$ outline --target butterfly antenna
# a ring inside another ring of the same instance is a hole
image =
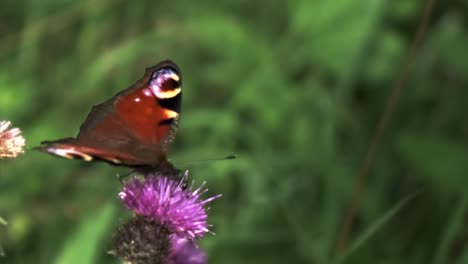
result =
[[[237,156],[236,154],[232,154],[224,157],[199,160],[187,162],[185,162],[179,163],[184,166],[191,164],[195,164],[208,162],[219,161],[235,159],[237,158]]]

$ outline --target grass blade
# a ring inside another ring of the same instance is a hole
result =
[[[406,205],[418,195],[420,191],[417,191],[411,194],[410,194],[401,200],[383,215],[373,224],[368,227],[358,238],[353,241],[348,250],[343,253],[344,254],[339,255],[333,263],[341,263],[354,252],[364,245],[372,236],[376,233],[387,223]]]
[[[68,264],[95,263],[96,254],[99,248],[99,243],[108,230],[109,223],[112,221],[115,211],[113,204],[108,204],[96,215],[92,215],[83,221],[82,225],[81,225],[67,242],[60,255],[55,262],[55,264]]]
[[[446,229],[442,238],[439,246],[436,252],[433,264],[437,264],[448,263],[447,257],[451,248],[452,243],[456,238],[460,231],[463,227],[464,223],[464,216],[467,211],[468,207],[468,193],[465,192],[461,198],[457,207],[450,219],[449,223],[447,224]]]

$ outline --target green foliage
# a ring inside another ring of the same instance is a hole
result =
[[[340,254],[337,258],[333,263],[341,263],[348,259],[349,256],[360,248],[364,246],[366,242],[368,242],[372,236],[386,225],[388,221],[395,217],[397,213],[401,211],[408,202],[415,198],[418,192],[414,192],[416,193],[409,195],[400,201],[394,206],[384,214],[374,223],[369,226],[362,234],[358,236],[355,240],[344,253]]]
[[[209,220],[216,235],[201,239],[201,247],[207,251],[210,263],[329,263],[337,258],[335,245],[371,135],[384,109],[385,102],[400,71],[417,26],[424,2],[403,0],[273,1],[129,1],[117,0],[93,1],[20,1],[4,0],[0,5],[0,120],[6,119],[22,129],[30,149],[41,141],[75,135],[91,107],[122,90],[143,74],[145,68],[169,57],[180,65],[184,81],[183,109],[179,132],[168,156],[181,168],[189,168],[196,182],[206,181],[211,194],[222,193],[223,197],[213,203]],[[468,59],[465,50],[468,44],[464,18],[467,5],[461,0],[439,2],[395,112],[379,146],[360,203],[350,245],[356,246],[341,260],[345,263],[464,263],[468,261],[466,217],[467,207],[466,183],[468,148],[466,111]],[[20,159],[0,161],[0,214],[9,224],[0,228],[0,242],[6,254],[0,263],[50,263],[54,261],[92,263],[118,263],[107,254],[114,227],[126,217],[125,210],[110,213],[109,205],[121,208],[117,196],[121,186],[114,174],[128,171],[103,164],[91,164],[62,160],[29,150]],[[238,160],[196,164],[184,162],[230,154],[239,154]],[[422,192],[408,203],[402,201],[421,187]],[[86,261],[74,258],[79,253]]]
[[[402,156],[408,160],[416,171],[419,172],[436,186],[453,190],[459,189],[461,193],[468,184],[468,180],[465,175],[468,171],[468,153],[465,146],[460,145],[456,142],[452,142],[443,137],[429,136],[421,133],[417,135],[405,135],[401,137],[400,142]]]
[[[109,226],[113,226],[111,225],[114,215],[115,207],[112,205],[108,205],[96,216],[91,216],[83,219],[83,221],[79,227],[65,245],[65,247],[60,251],[60,255],[55,262],[57,264],[89,263],[96,263],[96,256],[99,250],[105,251],[105,248],[101,247],[99,244],[110,230]]]

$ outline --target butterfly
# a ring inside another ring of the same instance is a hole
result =
[[[179,171],[167,160],[166,153],[174,138],[178,125],[181,110],[182,88],[182,81],[179,68],[174,62],[167,60],[146,69],[144,76],[132,85],[118,93],[107,101],[94,106],[82,125],[76,138],[67,138],[42,142],[38,149],[44,152],[67,159],[81,159],[85,161],[104,161],[114,165],[126,166],[137,169],[156,171],[163,173],[175,174]]]

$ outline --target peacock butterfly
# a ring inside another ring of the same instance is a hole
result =
[[[101,160],[111,164],[143,169],[155,170],[165,173],[177,173],[178,171],[167,159],[166,155],[167,149],[173,140],[178,124],[181,109],[182,85],[180,70],[174,62],[167,60],[146,69],[144,76],[135,83],[106,101],[93,107],[80,129],[77,137],[42,142],[38,149],[53,155],[69,159],[81,159],[85,161]]]

